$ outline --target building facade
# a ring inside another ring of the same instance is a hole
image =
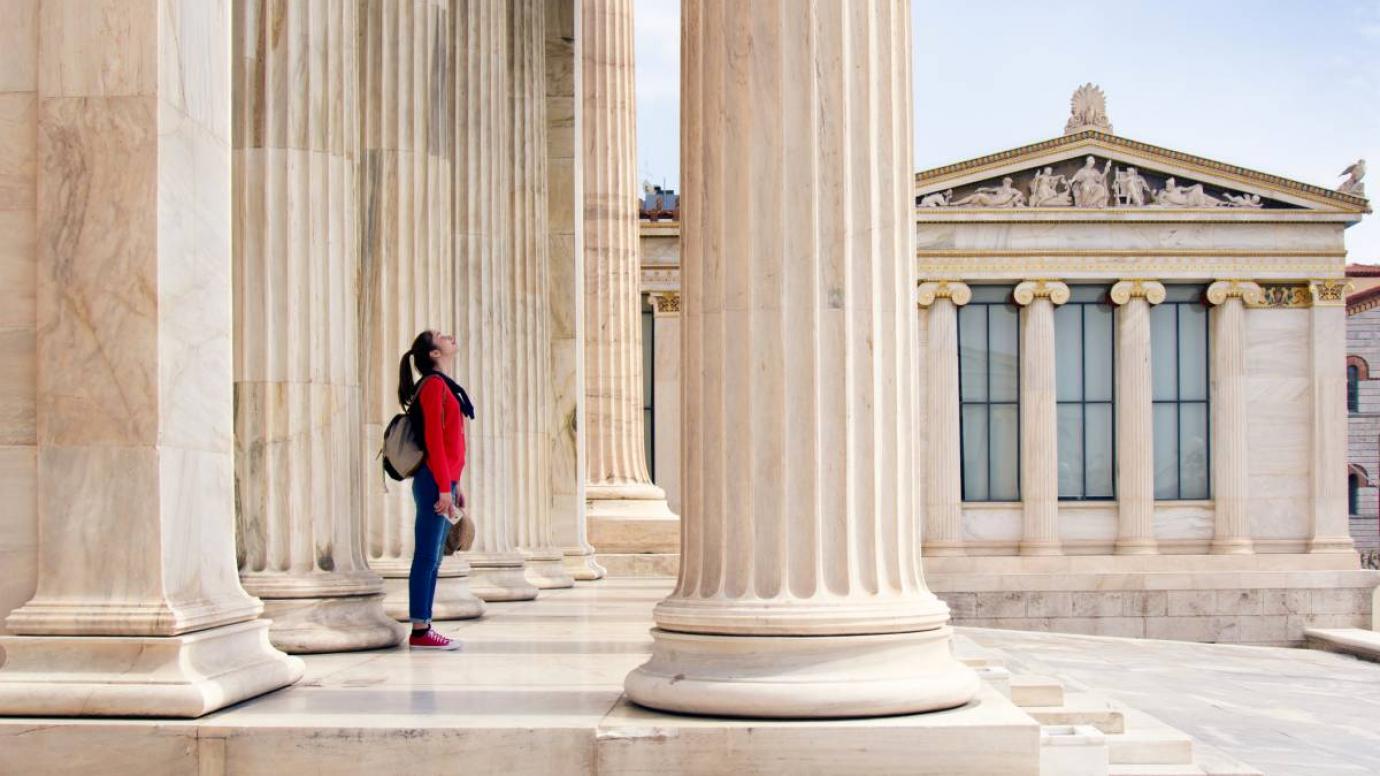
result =
[[[1380,547],[1380,384],[1371,371],[1373,364],[1380,364],[1380,266],[1348,265],[1346,274],[1354,286],[1347,298],[1347,357],[1346,368],[1348,424],[1348,511],[1351,535],[1366,564],[1375,568]]]

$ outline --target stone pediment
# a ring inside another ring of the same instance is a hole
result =
[[[1096,130],[1085,130],[1072,135],[921,172],[916,176],[916,204],[922,214],[955,211],[1010,212],[1050,211],[1083,216],[1112,212],[1137,211],[1152,214],[1219,212],[1224,215],[1252,213],[1267,217],[1327,213],[1359,216],[1370,211],[1364,198],[1119,137]]]

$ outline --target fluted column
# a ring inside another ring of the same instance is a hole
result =
[[[1118,554],[1156,554],[1157,547],[1154,531],[1154,443],[1150,306],[1164,301],[1166,293],[1162,283],[1148,280],[1125,280],[1113,285],[1110,296],[1119,309],[1116,314],[1116,439],[1118,528],[1115,549]]]
[[[553,538],[564,554],[566,569],[577,580],[587,581],[602,578],[606,571],[595,561],[594,548],[588,543],[585,510],[584,325],[583,258],[582,148],[581,59],[580,13],[583,0],[549,0],[547,7],[546,79],[548,115],[548,205],[549,317],[551,336],[551,368],[553,385],[551,475]]]
[[[42,33],[31,46],[6,47],[7,66],[25,56],[44,65],[31,111],[38,143],[26,160],[22,147],[4,147],[6,175],[30,172],[37,196],[35,221],[1,227],[5,240],[33,240],[35,343],[36,448],[37,586],[32,598],[9,615],[0,644],[0,715],[195,717],[294,682],[303,675],[303,663],[271,647],[260,601],[246,594],[237,575],[234,553],[234,439],[231,277],[231,4],[168,0],[101,10],[42,3]],[[23,502],[6,490],[4,521],[24,517]],[[6,117],[5,135],[23,134],[24,110]],[[6,360],[4,383],[26,374]],[[22,299],[5,312],[23,314]]]
[[[1317,553],[1351,553],[1356,551],[1349,531],[1346,482],[1347,474],[1347,429],[1345,352],[1346,344],[1344,333],[1346,328],[1345,299],[1350,282],[1343,278],[1311,281],[1310,346],[1312,374],[1313,431],[1312,436],[1312,530],[1308,552]]]
[[[511,0],[508,6],[510,14],[513,151],[511,176],[513,212],[509,224],[515,271],[515,347],[512,353],[516,427],[513,468],[515,543],[524,556],[527,581],[542,589],[573,587],[574,581],[564,567],[564,552],[554,543],[551,532],[551,490],[552,402],[550,325],[548,320],[549,272],[547,249],[547,126],[545,84],[546,0]]]
[[[1023,505],[1023,532],[1019,550],[1022,555],[1062,555],[1058,521],[1058,459],[1056,369],[1054,306],[1068,302],[1070,292],[1066,284],[1056,281],[1034,280],[1020,283],[1014,291],[1014,300],[1024,308],[1021,313],[1020,379],[1021,496]]]
[[[1248,281],[1224,280],[1210,284],[1206,295],[1209,303],[1215,306],[1211,320],[1211,458],[1215,527],[1211,551],[1216,554],[1249,554],[1253,552],[1248,509],[1249,491],[1248,407],[1245,360],[1245,303],[1261,301],[1262,291],[1258,284]]]
[[[688,0],[682,5],[683,357],[684,545],[678,587],[656,607],[653,658],[629,676],[625,686],[634,702],[668,711],[766,717],[869,716],[953,707],[969,700],[978,687],[974,675],[949,656],[948,609],[927,590],[921,573],[916,450],[912,433],[917,413],[909,33],[908,0],[816,4],[807,14],[795,5]]]
[[[526,580],[523,556],[516,547],[517,517],[514,482],[516,419],[514,367],[516,340],[517,267],[511,242],[513,151],[510,66],[510,25],[515,21],[508,5],[480,0],[459,0],[454,4],[456,67],[455,217],[455,307],[458,343],[457,376],[469,389],[476,406],[476,418],[468,424],[467,466],[462,481],[477,528],[475,544],[465,556],[471,566],[471,590],[484,601],[530,600],[537,595],[537,588]]]
[[[633,0],[582,0],[583,137],[584,161],[585,362],[588,530],[590,541],[599,552],[646,553],[677,552],[679,520],[670,510],[663,490],[652,483],[646,464],[642,394],[641,305],[639,284],[634,79]]]
[[[289,652],[326,652],[389,646],[398,642],[404,630],[383,613],[383,580],[369,568],[364,556],[361,473],[363,448],[358,353],[357,286],[360,262],[355,173],[359,150],[356,50],[358,7],[352,0],[284,5],[248,0],[236,4],[233,30],[237,88],[234,130],[235,474],[239,570],[245,590],[264,599],[272,643]]]
[[[455,117],[451,105],[453,57],[448,0],[366,0],[360,3],[360,119],[362,123],[361,197],[362,266],[359,310],[366,456],[363,478],[368,562],[385,579],[385,610],[393,619],[409,619],[408,580],[414,548],[415,507],[410,483],[385,482],[373,453],[381,448],[384,427],[401,408],[397,397],[399,359],[419,332],[430,329],[453,333],[455,326],[451,217]],[[458,553],[442,559],[433,607],[434,620],[480,617],[485,606],[468,588],[469,564]]]
[[[926,555],[937,556],[964,555],[963,527],[958,335],[957,308],[971,301],[971,291],[965,283],[954,281],[933,281],[920,284],[918,291],[919,306],[926,309],[924,317],[927,332],[925,411],[922,422],[928,433],[925,472],[925,526],[923,546]]]
[[[653,460],[658,484],[665,490],[669,507],[673,510],[679,509],[683,490],[680,480],[681,442],[681,376],[680,372],[682,340],[681,332],[680,295],[678,291],[660,291],[649,294],[653,305],[653,373],[651,382],[653,395]]]

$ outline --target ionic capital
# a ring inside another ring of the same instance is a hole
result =
[[[648,293],[654,305],[654,315],[659,317],[679,315],[681,310],[680,303],[680,293],[675,291],[659,291]]]
[[[955,306],[962,306],[967,304],[971,299],[972,294],[969,286],[965,283],[958,281],[938,280],[940,281],[927,281],[920,284],[918,290],[918,303],[920,307],[930,307],[938,298],[949,298]]]
[[[1125,305],[1133,298],[1144,298],[1148,304],[1153,305],[1163,302],[1167,296],[1163,284],[1157,281],[1149,280],[1134,279],[1132,280],[1123,280],[1113,285],[1110,292],[1110,299],[1117,305]]]
[[[1048,298],[1053,305],[1060,305],[1066,303],[1070,297],[1069,287],[1064,283],[1059,281],[1041,279],[1024,281],[1016,286],[1013,295],[1017,305],[1028,306],[1037,298]]]
[[[1252,281],[1232,280],[1220,280],[1211,284],[1207,289],[1206,296],[1208,302],[1213,305],[1220,305],[1232,298],[1240,298],[1245,304],[1260,304],[1264,298],[1263,291],[1259,284]]]
[[[1346,294],[1355,286],[1351,281],[1344,279],[1318,279],[1309,282],[1309,288],[1314,306],[1344,306],[1346,302]]]

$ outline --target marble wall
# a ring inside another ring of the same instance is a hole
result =
[[[0,394],[0,491],[5,505],[0,514],[0,592],[0,633],[5,633],[4,616],[33,596],[37,576],[36,451],[37,420],[35,398],[37,374],[35,357],[37,264],[36,215],[39,96],[38,84],[39,0],[0,0],[0,50],[7,52],[0,62],[0,288],[5,288],[5,303],[0,309]]]

